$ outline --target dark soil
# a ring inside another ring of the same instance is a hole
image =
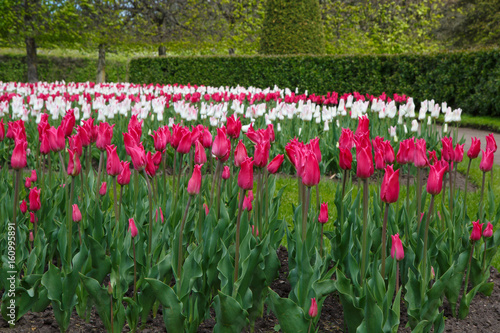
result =
[[[451,310],[446,301],[443,308],[446,319],[446,324],[445,332],[460,333],[465,332],[469,333],[482,332],[500,332],[500,274],[495,268],[491,267],[491,273],[490,282],[494,282],[494,289],[490,298],[478,293],[471,304],[469,316],[463,320],[459,320],[451,316]],[[0,316],[0,332],[20,332],[24,333],[33,332],[47,333],[52,332],[59,332],[59,327],[53,315],[52,307],[50,305],[46,310],[40,313],[33,313],[29,312],[18,321],[13,329],[8,330],[8,324]],[[318,328],[320,332],[346,332],[343,322],[343,311],[337,294],[332,294],[324,301]],[[280,247],[277,252],[281,263],[279,278],[272,283],[271,288],[282,297],[286,297],[289,293],[291,288],[287,279],[288,269],[288,256],[286,248]],[[84,322],[77,314],[74,310],[68,332],[82,332],[89,333],[106,331],[96,312],[92,311],[89,322]],[[266,306],[263,317],[256,322],[255,332],[266,333],[275,332],[275,328],[279,323],[273,313],[268,311]],[[143,333],[166,332],[160,309],[156,318],[149,318],[144,329],[137,331]],[[215,313],[212,308],[211,317],[203,322],[198,329],[198,333],[205,333],[212,332],[215,325]],[[406,309],[402,300],[401,324],[398,332],[410,332],[410,328],[404,328],[407,322]],[[130,332],[126,325],[122,332]]]

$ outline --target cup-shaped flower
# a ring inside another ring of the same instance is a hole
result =
[[[177,152],[183,154],[188,154],[191,148],[191,133],[189,130],[185,130],[183,135],[182,136],[176,149]]]
[[[399,169],[394,172],[393,167],[394,166],[390,165],[385,168],[385,172],[383,180],[381,186],[380,196],[382,201],[386,203],[392,203],[397,202],[399,195],[400,188],[399,181]]]
[[[120,174],[122,170],[122,166],[120,162],[120,160],[117,153],[117,147],[114,145],[108,145],[107,147],[106,145],[107,157],[107,163],[106,168],[108,175],[112,176],[116,176]]]
[[[304,167],[302,171],[302,184],[309,187],[319,184],[320,180],[320,173],[319,164],[316,158],[316,155],[311,151],[307,151],[304,160]]]
[[[475,241],[477,241],[481,239],[482,233],[483,224],[479,223],[479,219],[478,221],[474,221],[472,222],[473,226],[470,237],[470,240]]]
[[[34,212],[29,212],[30,218],[30,223],[34,224],[36,220],[36,216]]]
[[[55,127],[51,127],[46,131],[51,151],[57,152],[62,151],[65,147],[64,127],[60,126],[56,129]]]
[[[132,238],[136,237],[138,235],[138,231],[133,218],[130,218],[129,221],[129,231],[131,235]]]
[[[83,152],[83,147],[79,134],[75,134],[77,135],[70,136],[68,139],[69,143],[70,150],[71,149],[76,152],[79,156],[82,156]]]
[[[41,204],[40,195],[41,189],[37,189],[37,187],[35,187],[31,189],[29,194],[30,210],[34,212],[35,212],[41,209]]]
[[[212,135],[207,127],[205,127],[201,135],[201,141],[204,148],[210,148],[212,145]]]
[[[486,136],[486,150],[491,150],[494,154],[497,150],[497,146],[496,141],[494,137],[493,133],[492,133]]]
[[[254,159],[254,165],[257,167],[262,168],[266,166],[268,162],[270,149],[270,145],[269,141],[261,141],[256,144],[255,148]]]
[[[375,169],[380,170],[385,168],[386,164],[384,158],[384,152],[381,150],[379,150],[375,152],[374,160],[375,158]]]
[[[308,313],[311,318],[315,318],[318,314],[318,308],[316,300],[316,298],[311,298],[311,305],[309,309]]]
[[[429,162],[427,158],[426,142],[425,139],[418,139],[416,143],[414,153],[414,157],[413,161],[415,166],[419,168],[421,168],[425,167],[429,165]]]
[[[107,122],[101,122],[99,125],[97,135],[96,147],[100,150],[102,151],[106,150],[106,146],[110,145],[112,140],[114,123],[111,127]]]
[[[486,172],[490,171],[492,169],[494,160],[494,153],[492,150],[486,149],[484,152],[482,149],[482,159],[479,166],[481,171]]]
[[[436,163],[435,165],[431,165],[429,174],[427,182],[427,191],[429,194],[436,195],[440,193],[442,189],[443,183],[443,177],[447,169],[446,167],[441,165],[441,163]]]
[[[395,257],[397,261],[404,259],[404,249],[398,233],[394,235],[391,235],[392,241],[391,252],[391,256],[394,260]]]
[[[195,143],[195,147],[194,162],[196,164],[203,164],[207,162],[207,158],[205,149],[202,144],[198,139]]]
[[[253,207],[252,204],[252,200],[249,196],[245,196],[243,202],[243,204],[242,209],[248,211],[248,212],[252,211]]]
[[[461,161],[462,163],[464,152],[464,144],[458,144],[455,146],[454,153],[454,162],[460,163]]]
[[[320,212],[318,218],[318,222],[323,224],[328,222],[328,203],[322,203],[320,207]]]
[[[234,152],[234,162],[235,166],[240,167],[242,163],[248,156],[246,147],[243,142],[243,140],[239,140]]]
[[[31,174],[30,178],[31,182],[36,182],[37,180],[37,173],[35,169],[34,168],[31,172]]]
[[[20,205],[20,209],[23,214],[26,213],[26,212],[28,208],[26,200],[23,200]]]
[[[22,169],[27,166],[27,153],[26,149],[28,144],[25,140],[16,140],[15,145],[11,158],[11,167],[14,169],[18,170]]]
[[[349,150],[349,152],[352,148],[354,144],[354,136],[352,131],[348,128],[342,128],[341,134],[339,140],[339,148],[343,148]]]
[[[248,157],[242,162],[238,176],[238,185],[241,189],[248,190],[252,190],[253,188],[253,162],[252,158]]]
[[[225,180],[229,179],[230,177],[230,171],[229,166],[225,165],[227,166],[224,166],[222,174],[222,178]]]
[[[107,184],[106,182],[102,182],[99,192],[100,195],[103,196],[106,194],[107,188]]]
[[[82,216],[78,206],[77,204],[73,204],[72,207],[72,218],[74,222],[78,222],[82,220]]]
[[[340,147],[339,150],[339,165],[341,169],[346,170],[351,170],[352,166],[352,154],[350,150],[351,149],[348,149]]]
[[[454,160],[454,154],[453,141],[452,137],[445,137],[441,139],[443,148],[442,151],[442,157],[445,161],[449,162]]]
[[[493,236],[493,225],[490,223],[492,222],[488,222],[486,227],[483,231],[483,237],[488,238]]]
[[[239,118],[235,119],[234,115],[227,118],[227,124],[226,122],[227,130],[227,135],[234,139],[239,138],[242,125],[242,124]]]
[[[130,162],[126,161],[120,161],[120,163],[122,167],[122,169],[120,173],[117,178],[117,182],[122,186],[129,184],[131,175],[130,166]]]
[[[395,155],[394,150],[390,142],[391,141],[386,141],[383,143],[384,147],[384,160],[386,164],[390,164],[394,163],[395,159]]]
[[[194,165],[192,176],[188,183],[187,190],[187,191],[190,195],[194,195],[199,194],[201,187],[202,176],[201,175],[201,169],[202,165],[196,164],[198,165]]]
[[[68,153],[69,155],[67,172],[70,176],[74,177],[80,174],[81,170],[81,166],[80,159],[77,153],[75,153],[72,149],[68,149]]]
[[[313,139],[311,139],[309,144],[310,148],[314,153],[318,161],[318,163],[321,163],[322,157],[322,156],[319,145],[319,138],[317,137]]]
[[[357,143],[356,147],[357,169],[357,178],[369,178],[374,172],[374,167],[372,159],[372,152],[371,145],[368,140],[368,144],[359,144]]]
[[[226,133],[220,128],[217,129],[217,134],[213,142],[212,147],[212,154],[217,157],[221,159],[225,157],[230,148],[228,144]]]
[[[282,164],[284,160],[284,155],[280,154],[278,154],[268,165],[267,167],[268,173],[273,174],[274,174],[278,171]]]
[[[50,153],[51,149],[47,133],[44,133],[41,138],[40,147],[40,153],[44,155],[46,155]]]
[[[362,133],[368,132],[369,128],[369,120],[367,116],[366,115],[364,116],[359,117],[358,126],[356,130],[356,135]]]
[[[30,177],[26,177],[25,180],[25,188],[28,189],[31,187],[31,179]]]
[[[133,146],[129,148],[130,156],[135,170],[141,171],[145,169],[146,163],[146,155],[143,147],[141,146]]]
[[[472,137],[471,140],[471,145],[467,153],[467,155],[470,159],[474,159],[477,158],[481,149],[481,141],[475,137]]]
[[[167,142],[167,138],[165,134],[164,128],[159,128],[158,131],[154,131],[154,133],[153,135],[149,135],[153,138],[154,142],[154,147],[156,151],[163,151],[166,147]]]

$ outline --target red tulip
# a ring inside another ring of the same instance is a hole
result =
[[[205,127],[202,133],[201,137],[201,141],[205,149],[206,148],[210,148],[212,145],[212,135],[207,127]]]
[[[242,124],[239,118],[235,119],[234,115],[227,118],[227,124],[226,122],[227,130],[227,135],[234,139],[236,139],[240,136],[240,132],[242,127]]]
[[[20,205],[20,209],[23,214],[26,213],[27,209],[28,209],[27,204],[25,200],[23,200]]]
[[[117,147],[114,145],[108,145],[107,147],[106,145],[107,157],[107,163],[106,168],[108,175],[112,176],[116,176],[120,174],[122,170],[122,167],[117,152]]]
[[[64,130],[64,137],[68,137],[72,134],[76,121],[73,109],[69,109],[62,120],[60,126],[62,126]]]
[[[137,115],[132,115],[129,121],[128,128],[129,131],[132,130],[139,134],[139,139],[142,134],[142,128],[143,120],[139,121],[137,117]]]
[[[481,171],[486,172],[491,170],[493,166],[494,158],[494,153],[492,150],[486,149],[486,151],[483,151],[482,149],[482,159],[479,166]]]
[[[397,202],[399,195],[400,188],[399,181],[399,169],[394,172],[393,167],[394,166],[390,165],[385,168],[385,172],[383,180],[381,186],[380,196],[382,201],[386,203],[392,203]]]
[[[34,241],[33,231],[30,231],[29,236],[29,241],[32,242]]]
[[[68,163],[67,171],[68,175],[75,177],[76,176],[80,174],[81,170],[81,166],[80,159],[77,153],[70,149],[68,149],[69,156]]]
[[[323,224],[328,222],[328,204],[326,203],[322,203],[320,208],[320,212],[318,218],[318,222]]]
[[[442,189],[443,181],[443,177],[447,169],[446,167],[442,167],[440,163],[436,163],[435,165],[431,165],[429,174],[427,182],[427,191],[429,194],[436,195],[440,193]]]
[[[408,163],[408,141],[406,140],[402,140],[399,145],[399,149],[396,156],[396,160],[398,164],[403,165],[407,163]]]
[[[173,124],[172,127],[172,135],[170,145],[175,149],[177,149],[177,147],[184,133],[184,127],[178,124]]]
[[[391,253],[391,257],[394,259],[396,256],[396,260],[399,261],[403,259],[404,259],[404,249],[398,233],[394,235],[391,235],[392,241]]]
[[[146,155],[143,147],[141,146],[134,146],[130,148],[129,147],[130,156],[135,170],[141,171],[145,169],[146,163]]]
[[[249,139],[251,141],[256,144],[257,143],[261,140],[261,136],[259,132],[255,131],[252,124],[251,123],[246,133],[245,134]]]
[[[15,145],[11,158],[11,166],[12,168],[17,170],[22,169],[27,166],[27,154],[26,150],[28,145],[26,141],[22,140],[16,140]]]
[[[354,144],[354,137],[353,132],[349,129],[342,128],[342,131],[339,140],[339,148],[343,148],[349,150],[349,152],[352,148]]]
[[[493,236],[493,225],[489,222],[488,222],[486,227],[484,231],[483,232],[483,237],[488,238]]]
[[[269,174],[274,174],[278,171],[282,164],[284,160],[284,155],[280,154],[279,154],[268,164],[267,169]]]
[[[268,162],[270,149],[270,145],[269,141],[262,141],[258,143],[257,143],[255,147],[254,158],[254,165],[257,167],[262,168],[266,166]]]
[[[235,166],[240,167],[242,162],[248,157],[247,150],[243,142],[243,140],[239,140],[234,152],[234,162]]]
[[[77,204],[73,204],[72,207],[73,211],[72,214],[72,218],[74,222],[78,222],[82,220],[82,216],[78,206]]]
[[[98,128],[96,146],[99,150],[103,151],[106,150],[106,146],[110,145],[112,140],[114,123],[111,127],[107,122],[101,122]]]
[[[41,118],[40,122],[37,127],[39,135],[39,141],[41,141],[41,137],[46,134],[46,132],[50,127],[49,123],[48,122],[48,114],[43,113],[41,116]],[[0,130],[1,132],[1,127]],[[1,119],[0,121],[1,123]]]
[[[496,141],[494,137],[493,133],[492,133],[486,136],[486,150],[491,150],[494,154],[497,150],[497,146]]]
[[[90,141],[89,133],[87,132],[86,128],[82,126],[78,126],[77,129],[77,133],[80,139],[82,146],[85,147],[89,146],[91,142]]]
[[[252,211],[253,206],[252,205],[252,200],[249,196],[245,196],[243,201],[243,205],[242,209],[248,211],[248,212]]]
[[[340,152],[339,157],[339,165],[341,169],[346,170],[351,170],[352,166],[352,154],[350,150],[345,148],[341,148],[343,147],[339,148]]]
[[[37,173],[35,169],[33,169],[31,173],[31,177],[30,178],[31,182],[36,182],[37,180]]]
[[[357,135],[361,133],[364,133],[369,131],[369,120],[367,116],[366,115],[364,116],[359,117],[358,126],[355,134]]]
[[[309,187],[319,184],[320,180],[320,173],[319,164],[314,153],[310,151],[308,151],[305,156],[305,160],[304,167],[302,173],[302,184]]]
[[[82,127],[84,127],[89,137],[91,143],[96,142],[97,138],[97,134],[98,130],[97,131],[97,126],[94,125],[94,120],[93,118],[89,118],[87,121],[83,121],[83,123]]]
[[[182,136],[176,149],[177,152],[183,154],[188,154],[191,148],[191,133],[189,130],[185,130],[183,135]]]
[[[462,162],[464,153],[464,144],[460,145],[461,144],[457,144],[454,151],[454,162],[455,162],[459,163]]]
[[[226,155],[224,155],[221,159],[220,157],[220,161],[224,163],[228,161],[231,154],[231,143],[229,138],[227,138],[227,145],[228,149],[226,153]]]
[[[321,163],[322,157],[322,156],[319,145],[319,138],[317,137],[313,139],[311,139],[309,144],[310,148],[314,153],[318,161],[318,163]]]
[[[229,179],[230,177],[230,170],[228,166],[226,166],[228,165],[224,166],[222,174],[222,178],[225,180]]]
[[[269,140],[270,142],[274,142],[275,141],[275,137],[274,126],[271,122],[271,124],[268,124],[267,129],[267,131],[269,136]]]
[[[5,129],[3,119],[0,119],[0,142],[4,140],[5,136]]]
[[[384,158],[384,154],[382,150],[379,150],[375,152],[374,160],[375,158],[375,169],[380,170],[385,168],[386,164]]]
[[[228,144],[228,140],[226,134],[221,128],[217,128],[217,135],[214,140],[212,147],[212,154],[217,157],[221,159],[224,158],[227,153],[230,149],[230,147]]]
[[[429,165],[433,165],[437,162],[438,162],[437,154],[436,151],[433,150],[428,152],[429,156]]]
[[[35,187],[31,189],[29,194],[30,210],[35,212],[41,209],[40,192],[42,191],[36,187]]]
[[[312,318],[316,317],[318,313],[318,308],[316,300],[316,298],[311,298],[311,304],[310,308],[308,312],[309,316]]]
[[[258,227],[257,229],[254,225],[250,226],[252,227],[252,235],[256,237],[260,236],[259,235],[259,232]],[[250,209],[247,211],[251,211],[251,202],[250,205]]]
[[[55,152],[57,152],[62,151],[65,147],[64,127],[60,126],[56,129],[55,127],[51,127],[46,131],[48,138],[51,150]]]
[[[475,137],[472,137],[471,140],[471,145],[467,153],[467,155],[470,159],[474,159],[477,158],[481,149],[481,144],[480,140]]]
[[[25,180],[25,188],[29,189],[31,186],[31,179],[30,177],[26,177]]]
[[[413,162],[416,167],[421,168],[425,167],[429,165],[429,162],[427,158],[426,143],[425,139],[417,139],[416,146],[414,152],[414,158]]]
[[[201,187],[202,176],[201,175],[201,169],[202,165],[194,165],[193,173],[191,178],[188,183],[187,190],[187,191],[190,195],[194,195],[199,194]]]
[[[70,150],[71,149],[80,156],[82,156],[83,152],[83,148],[79,134],[75,134],[77,135],[70,136],[68,139],[69,143]]]
[[[453,143],[453,139],[450,137],[445,137],[441,139],[443,147],[442,152],[442,157],[445,161],[449,162],[454,160],[454,154]]]
[[[99,192],[100,195],[103,196],[106,194],[107,188],[107,184],[106,182],[102,182]]]
[[[395,155],[394,150],[391,144],[390,145],[390,141],[385,141],[384,144],[384,160],[386,164],[390,164],[394,163],[395,159]]]
[[[124,143],[124,145],[127,155],[131,155],[131,151],[130,153],[131,148],[132,148],[137,146],[136,142],[132,135],[130,133],[124,132],[123,134],[122,132]]]
[[[357,178],[369,178],[374,172],[373,160],[372,155],[372,150],[371,145],[369,139],[368,141],[361,139],[356,142],[356,147],[357,169]]]
[[[195,144],[195,150],[194,163],[197,164],[203,164],[207,162],[207,158],[206,154],[205,149],[202,144],[198,139]]]
[[[478,221],[473,221],[473,228],[471,232],[470,239],[470,240],[475,241],[477,241],[481,239],[482,231],[483,224],[479,223],[479,219]]]
[[[51,149],[47,133],[44,133],[41,138],[40,147],[40,153],[46,155],[50,153]]]
[[[158,131],[155,131],[153,136],[152,134],[151,136],[154,141],[154,147],[156,151],[162,151],[166,148],[167,140],[164,128],[159,128]]]
[[[30,223],[34,224],[36,221],[36,216],[34,212],[29,212],[30,218]]]
[[[384,153],[385,148],[384,145],[384,138],[379,136],[376,137],[376,138],[372,140],[373,149],[375,153],[379,151],[381,151]]]
[[[209,209],[207,204],[205,203],[204,202],[203,207],[205,209],[205,213],[208,217],[209,211]]]
[[[242,163],[240,167],[240,171],[238,175],[238,186],[243,189],[245,190],[249,190],[253,189],[253,162],[251,157],[245,159]]]
[[[138,231],[133,218],[130,218],[129,221],[129,232],[131,233],[131,237],[134,238],[138,235]]]
[[[154,153],[156,154],[151,154],[151,152],[148,152],[146,156],[146,165],[145,170],[148,175],[152,177],[156,176],[156,171],[157,171],[161,162],[161,153],[159,152]]]
[[[120,161],[120,162],[122,169],[122,170],[118,176],[117,179],[118,184],[123,185],[121,186],[129,184],[131,175],[130,166],[130,162],[126,161]]]

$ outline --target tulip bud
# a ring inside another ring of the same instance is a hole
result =
[[[392,165],[385,167],[385,172],[381,187],[380,196],[382,201],[386,203],[392,203],[397,202],[399,195],[400,186],[399,185],[399,169],[394,171]]]
[[[112,295],[113,291],[113,289],[111,283],[112,282],[108,282],[108,285],[107,290],[109,295]]]
[[[316,317],[318,313],[318,309],[317,305],[316,298],[311,298],[311,305],[308,313],[311,318],[312,318]]]
[[[497,150],[497,146],[496,141],[494,137],[493,133],[492,133],[486,136],[486,150],[491,150],[494,154]]]
[[[108,145],[107,147],[106,145],[107,157],[107,163],[106,168],[108,175],[113,176],[117,176],[122,172],[122,168],[123,168],[120,162],[120,160],[117,153],[117,147],[114,145]]]
[[[78,206],[77,204],[73,204],[72,207],[73,211],[72,216],[74,222],[78,222],[82,220],[82,216]]]
[[[318,222],[323,224],[328,222],[328,204],[326,203],[322,203],[320,208],[320,212],[318,218]]]
[[[205,214],[208,215],[209,215],[209,209],[207,204],[205,203],[204,202],[203,207],[205,211]]]
[[[203,164],[207,162],[207,158],[206,154],[205,149],[202,144],[198,139],[195,143],[195,150],[194,163],[197,164]]]
[[[250,196],[245,196],[243,202],[243,204],[242,209],[248,211],[248,212],[252,211],[253,206],[252,205],[252,198],[248,197]]]
[[[279,154],[268,164],[267,169],[269,174],[274,174],[278,171],[282,164],[284,160],[284,155],[280,154]]]
[[[235,166],[240,167],[242,163],[248,156],[246,148],[243,142],[243,140],[239,140],[234,152],[234,162]]]
[[[34,238],[33,233],[34,232],[30,231],[29,236],[29,241],[32,242],[34,241]]]
[[[467,153],[467,155],[470,159],[474,159],[477,158],[481,149],[480,148],[481,144],[480,140],[475,137],[472,137],[471,140],[471,145]]]
[[[372,149],[369,141],[364,144],[357,142],[356,147],[357,169],[357,178],[368,178],[374,173],[374,169],[372,157]]]
[[[230,170],[228,166],[226,165],[223,170],[222,174],[222,178],[225,180],[229,179],[230,177]]]
[[[120,161],[120,162],[122,169],[122,170],[118,176],[117,179],[118,184],[122,185],[121,186],[129,184],[131,175],[130,166],[130,162],[126,161]]]
[[[201,169],[202,165],[195,165],[194,167],[192,176],[188,183],[187,190],[187,191],[190,195],[194,195],[199,194],[201,187],[201,182],[202,178],[201,173]]]
[[[242,162],[240,171],[238,175],[238,186],[243,189],[245,190],[249,190],[253,189],[253,163],[252,158],[247,158]]]
[[[107,184],[106,182],[102,182],[99,192],[100,195],[103,196],[106,194],[107,188]]]
[[[394,259],[396,256],[396,260],[401,261],[404,257],[404,249],[398,233],[394,235],[391,235],[392,241],[391,253],[391,257]]]
[[[30,216],[30,223],[34,224],[35,222],[36,217],[34,212],[29,212]]]
[[[212,154],[217,157],[222,159],[223,158],[224,158],[227,153],[230,149],[226,135],[226,134],[221,128],[217,128],[217,135],[214,140],[212,147]]]
[[[483,224],[479,223],[479,219],[478,221],[473,221],[473,228],[471,232],[470,239],[473,241],[477,241],[481,239],[482,231]]]
[[[434,279],[435,277],[435,272],[433,266],[431,266],[431,279]]]
[[[494,160],[494,153],[492,150],[486,149],[486,151],[483,151],[482,149],[482,159],[479,166],[481,171],[486,172],[490,171],[492,169]]]
[[[30,210],[35,212],[39,210],[40,210],[41,206],[40,195],[41,190],[36,187],[35,187],[31,189],[29,194]]]
[[[137,236],[138,232],[137,228],[135,224],[135,222],[133,218],[130,218],[129,221],[129,232],[131,233],[131,237],[133,238]]]
[[[25,180],[25,188],[28,189],[31,187],[31,179],[30,177],[26,177]]]
[[[488,222],[486,227],[484,231],[483,232],[483,237],[488,238],[493,236],[493,225],[489,222]]]
[[[33,169],[31,173],[31,177],[30,178],[31,182],[36,182],[37,180],[37,173],[35,169]]]
[[[20,209],[23,214],[26,213],[26,212],[28,208],[27,209],[27,204],[25,200],[23,200],[20,205]]]
[[[259,232],[258,227],[257,229],[254,225],[250,226],[252,227],[252,235],[256,237],[260,236],[259,235]]]

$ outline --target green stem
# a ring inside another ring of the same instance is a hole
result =
[[[482,262],[482,271],[484,272],[486,269],[486,259],[487,243],[486,245],[487,238],[485,237],[483,237],[484,243],[483,259]]]
[[[421,168],[417,168],[417,213],[416,218],[417,216],[417,221],[419,221],[420,221],[420,217],[421,211],[421,199],[422,195],[421,180],[422,172]],[[407,233],[407,237],[409,236]],[[420,226],[420,222],[419,222],[419,224]]]
[[[102,151],[101,150],[99,162],[97,179],[96,188],[96,197],[98,197],[99,191],[101,184],[100,185],[101,180],[102,164],[103,166],[104,152]]]
[[[399,262],[400,261],[396,260],[397,267],[396,272],[396,288],[395,290],[396,296],[399,290],[399,274],[400,276]]]
[[[181,273],[183,253],[182,248],[183,236],[183,232],[187,215],[191,201],[192,197],[191,194],[188,199],[188,201],[186,207],[181,224],[179,235],[178,256],[177,274],[179,286],[181,282]],[[178,290],[180,290],[180,287],[179,288]]]
[[[234,280],[235,283],[238,279],[239,261],[239,257],[240,235],[240,226],[244,196],[246,195],[246,190],[242,189],[240,189],[240,195],[238,209],[237,221],[236,230],[235,254],[235,263]]]
[[[423,282],[421,292],[421,299],[423,302],[424,298],[425,292],[427,288],[427,283],[428,281],[426,263],[427,265],[427,260],[428,234],[429,226],[433,208],[434,204],[435,195],[432,195],[430,203],[428,215],[427,216],[425,229],[424,234],[424,246],[422,255],[423,257],[422,270],[422,276]]]
[[[68,240],[67,259],[68,267],[71,267],[72,249],[72,227],[73,223],[72,218],[72,214],[69,212],[72,212],[72,206],[74,191],[74,183],[75,181],[73,176],[71,180],[70,195],[68,205],[67,223],[68,225]]]
[[[368,207],[368,200],[369,192],[368,183],[368,179],[364,177],[363,182],[363,217],[362,240],[362,251],[361,256],[362,254],[361,273],[361,279],[360,284],[363,285],[365,277],[366,268],[368,253],[368,249],[367,245],[368,241]]]
[[[408,163],[408,167],[407,182],[407,188],[406,207],[407,213],[408,215],[410,210],[409,208],[410,202],[409,198],[410,190],[410,173],[411,163]]]
[[[269,186],[268,181],[269,179],[269,175],[266,168],[265,173],[265,222],[267,223],[266,228],[266,233],[269,226],[270,221],[269,220]],[[260,231],[261,233],[264,231]]]
[[[320,203],[319,188],[319,184],[316,184],[316,195],[317,211],[318,215],[320,211]]]
[[[48,167],[49,171],[48,169],[49,175],[49,186],[51,190],[52,188],[52,174],[51,161],[51,157],[49,152],[48,159]]]
[[[449,165],[449,182],[450,192],[449,201],[450,215],[452,218],[453,214],[453,192],[452,173],[452,163],[450,160]]]
[[[321,223],[321,230],[320,247],[320,256],[323,257],[323,241],[324,229],[324,225],[325,224]]]
[[[472,161],[472,159],[469,159],[468,167],[467,169],[465,181],[465,189],[464,196],[463,213],[463,218],[465,219],[466,210],[467,204],[468,182],[468,178]]]
[[[386,242],[387,224],[389,208],[389,203],[386,203],[382,230],[382,248],[381,261],[382,259],[381,268],[381,272],[382,278],[386,279],[385,278],[385,269],[386,249]]]
[[[123,194],[123,190],[124,186],[122,184],[120,187],[120,195],[118,211],[118,220],[120,219],[122,203]]]
[[[344,170],[344,175],[343,179],[342,192],[340,207],[340,217],[339,226],[338,226],[341,236],[342,234],[342,229],[344,221],[344,213],[343,200],[345,195],[345,191],[348,174],[349,170],[345,169],[347,170]]]
[[[138,202],[139,186],[139,172],[138,170],[134,170],[134,202],[136,203]]]
[[[59,154],[60,162],[61,169],[63,173],[63,175],[61,175],[61,179],[62,178],[66,175],[66,170],[64,160],[62,156],[62,154],[60,150],[58,153]]]
[[[218,162],[219,166],[219,174],[217,174],[217,208],[216,206],[217,212],[217,220],[218,222],[220,218],[220,214],[221,196],[221,189],[222,173],[223,165],[221,161],[219,160]]]
[[[113,200],[115,217],[115,228],[119,227],[118,226],[118,221],[119,217],[117,201],[118,201],[117,192],[117,185],[116,187],[117,177],[115,176],[113,176],[113,186],[114,196]]]
[[[143,169],[143,174],[146,180],[146,181],[148,188],[149,209],[149,226],[148,253],[148,257],[149,261],[151,261],[151,257],[152,239],[152,212],[153,210],[152,205],[153,205],[152,198],[152,191],[150,181],[149,181],[147,173]]]
[[[14,224],[15,238],[15,244],[17,244],[17,211],[19,208],[18,204],[19,198],[19,186],[22,173],[22,170],[15,170],[14,197],[13,206],[14,204],[13,211],[13,218],[12,223]]]
[[[134,300],[137,301],[137,271],[136,254],[134,238],[132,238],[133,249],[134,263]]]
[[[480,222],[483,220],[483,199],[485,186],[485,182],[486,172],[483,172],[482,185],[481,189],[481,193],[479,205],[480,209],[479,213],[479,217],[478,218]]]
[[[469,259],[468,263],[467,272],[465,280],[465,284],[461,300],[463,300],[463,297],[467,294],[468,284],[469,277],[471,269],[471,263],[473,255],[474,249],[475,241],[472,241]],[[453,315],[455,315],[454,313]]]

